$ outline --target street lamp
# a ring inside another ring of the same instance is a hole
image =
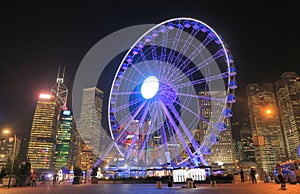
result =
[[[15,158],[16,148],[16,134],[14,134],[13,139],[13,148],[12,159],[10,173],[8,185],[8,188],[10,188],[12,175],[13,174],[13,170]],[[5,134],[10,134],[11,132],[11,130],[9,129],[4,129],[3,132]]]

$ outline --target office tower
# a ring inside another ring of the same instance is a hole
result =
[[[59,119],[56,137],[56,141],[55,162],[55,170],[59,170],[63,167],[67,168],[67,169],[71,168],[68,165],[68,159],[73,155],[70,155],[70,149],[71,133],[74,128],[73,123],[73,118],[71,110],[70,110],[64,109],[66,110],[62,110]]]
[[[80,117],[77,123],[77,127],[84,142],[84,147],[82,150],[86,153],[85,156],[84,161],[87,161],[94,160],[95,163],[95,158],[99,158],[100,152],[104,151],[106,145],[101,145],[100,138],[101,135],[107,135],[105,134],[101,134],[102,109],[103,97],[103,92],[95,86],[91,88],[84,88],[83,91],[82,103],[81,108]]]
[[[254,150],[253,140],[252,133],[250,125],[249,120],[244,120],[242,126],[239,131],[240,133],[240,143],[241,147],[240,148],[240,155],[239,162],[242,163],[255,163],[255,159]]]
[[[0,137],[0,172],[3,167],[6,168],[7,166],[7,164],[11,162],[14,151],[14,137],[9,137],[9,135],[5,135]],[[21,143],[21,140],[18,138],[16,138],[16,145],[14,157],[15,159],[18,155],[20,150]]]
[[[252,132],[254,147],[256,162],[258,166],[260,175],[261,176],[263,175],[263,171],[269,172],[273,170],[273,166],[285,158],[285,146],[282,132],[280,122],[279,114],[277,106],[276,97],[273,83],[254,84],[256,83],[247,85],[247,96],[248,106],[250,113],[250,123]]]
[[[286,72],[281,75],[281,80],[275,82],[276,92],[279,110],[280,115],[282,124],[282,128],[285,140],[287,151],[287,159],[297,159],[300,157],[298,153],[298,148],[300,144],[300,77],[297,73],[293,72]]]
[[[71,129],[70,142],[69,150],[68,165],[67,163],[68,169],[72,170],[76,167],[80,167],[80,154],[82,151],[82,140],[78,131],[75,123],[73,118],[73,128]]]
[[[59,106],[53,95],[49,94],[40,94],[37,103],[33,119],[28,148],[28,152],[27,156],[31,164],[31,168],[35,171],[46,171],[54,169],[54,156],[56,139],[57,125],[57,119]]]
[[[204,136],[209,135],[208,131],[209,125],[203,120],[209,121],[213,126],[218,124],[213,122],[217,121],[216,117],[222,112],[215,112],[218,110],[223,110],[223,102],[209,100],[212,95],[221,97],[226,96],[224,92],[215,91],[211,91],[207,92],[199,91],[198,95],[204,98],[199,98],[200,112],[200,116],[204,119],[199,122],[199,131],[196,133],[199,138],[198,142],[201,142]],[[206,159],[209,164],[213,163],[234,164],[233,160],[234,148],[232,139],[232,135],[230,118],[226,118],[224,121],[227,127],[227,131],[221,132],[218,136],[219,142],[211,146],[211,154],[205,156]]]

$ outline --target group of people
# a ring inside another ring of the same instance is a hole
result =
[[[63,176],[59,174],[59,175],[56,173],[55,173],[52,178],[52,184],[55,185],[58,183],[59,185],[63,180]],[[34,172],[32,172],[30,176],[30,184],[32,187],[36,187],[36,183],[38,179],[38,175]],[[46,181],[46,179],[45,174],[41,174],[40,178],[42,186],[43,185],[45,185]]]
[[[253,184],[257,184],[256,173],[255,169],[253,168],[251,168],[250,172],[251,180]],[[245,182],[245,174],[242,168],[240,171],[241,182]]]
[[[283,174],[282,169],[279,164],[277,167],[278,175],[278,179],[281,185],[281,188],[279,189],[286,190],[286,186],[284,174]],[[255,169],[253,168],[251,168],[250,172],[251,180],[253,184],[257,184],[256,173]],[[245,174],[242,168],[240,171],[241,182],[245,182]],[[267,177],[266,173],[265,176]]]

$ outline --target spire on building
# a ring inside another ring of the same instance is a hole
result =
[[[67,109],[67,104],[68,90],[69,89],[65,86],[64,81],[65,65],[62,72],[60,72],[60,67],[59,65],[57,76],[56,82],[51,89],[51,94],[56,97],[56,98],[61,109],[63,110]]]

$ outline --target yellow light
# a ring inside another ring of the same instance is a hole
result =
[[[273,112],[272,111],[271,109],[267,109],[266,112],[267,115],[269,115]]]
[[[8,129],[4,129],[3,132],[5,134],[10,134],[10,130]]]

